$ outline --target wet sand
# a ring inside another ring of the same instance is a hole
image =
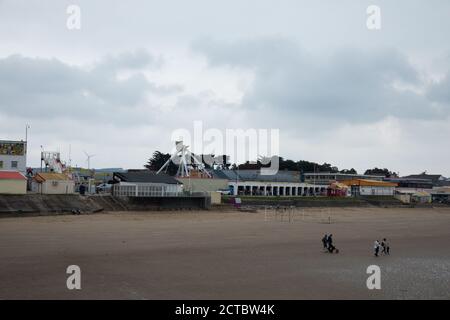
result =
[[[261,211],[257,213],[204,211],[152,213],[127,212],[76,216],[58,216],[0,219],[0,299],[450,299],[450,208],[420,209],[343,208],[339,209],[306,209],[283,215]],[[373,263],[381,267],[381,290],[368,290],[366,286],[366,268]],[[78,265],[81,269],[81,290],[68,290],[66,286],[66,269],[68,265]],[[373,257],[373,240],[388,237],[391,247],[391,256]],[[324,233],[333,233],[335,244],[340,250],[340,254],[329,254],[322,251],[321,239]]]

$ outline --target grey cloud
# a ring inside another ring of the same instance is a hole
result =
[[[124,123],[137,123],[148,122],[150,118],[142,114],[139,109],[146,106],[145,96],[149,93],[160,95],[178,92],[182,89],[177,86],[160,86],[147,80],[141,70],[147,67],[159,68],[161,60],[152,56],[144,51],[139,51],[115,56],[110,56],[95,63],[91,69],[67,64],[56,59],[30,58],[19,55],[13,55],[0,60],[0,113],[11,116],[18,116],[30,118],[67,118],[97,121],[108,121]],[[118,78],[118,73],[123,70],[132,70],[132,73],[123,78]]]
[[[109,70],[114,72],[123,69],[135,69],[139,70],[141,68],[145,67],[160,68],[164,64],[164,60],[162,56],[155,57],[148,52],[144,49],[139,49],[132,52],[124,52],[117,55],[108,55],[104,57],[99,61],[95,65],[95,70],[101,69],[102,70],[107,71]]]
[[[428,93],[428,98],[436,102],[444,105],[445,107],[450,108],[450,75],[448,72],[447,75],[439,82],[432,85]]]
[[[389,49],[366,50],[346,48],[314,56],[288,39],[280,37],[270,37],[268,38],[244,40],[228,43],[220,43],[207,39],[201,39],[194,42],[192,47],[195,52],[205,55],[211,67],[221,67],[244,68],[251,70],[255,76],[251,89],[245,92],[242,104],[244,108],[262,112],[276,113],[282,118],[285,111],[288,118],[295,115],[299,117],[330,119],[337,121],[372,122],[388,116],[395,116],[417,118],[435,118],[443,115],[431,106],[431,102],[424,96],[409,90],[399,90],[392,85],[397,82],[410,87],[423,87],[418,73],[405,56],[397,50]]]

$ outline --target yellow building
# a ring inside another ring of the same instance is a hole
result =
[[[44,194],[75,194],[75,182],[66,175],[61,173],[38,173],[33,179],[32,188],[33,192]]]
[[[346,185],[351,188],[351,194],[354,196],[360,196],[358,195],[367,196],[393,196],[395,189],[398,185],[397,183],[373,180],[363,179],[353,179],[349,180],[341,181],[341,183]]]
[[[0,194],[27,194],[27,179],[22,173],[14,171],[0,171]]]

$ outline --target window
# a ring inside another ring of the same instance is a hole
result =
[[[3,161],[0,161],[0,169],[4,168],[3,167]]]
[[[11,161],[11,168],[17,168],[18,166],[18,161]]]

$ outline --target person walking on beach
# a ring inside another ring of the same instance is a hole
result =
[[[386,251],[385,242],[386,239],[383,239],[381,242],[381,253],[385,255],[386,255]]]
[[[380,244],[378,240],[377,239],[374,243],[374,254],[377,258],[378,257],[380,246]]]
[[[333,253],[336,248],[333,246],[333,242],[332,235],[331,233],[327,238],[327,248],[330,253]]]
[[[328,239],[328,235],[326,233],[322,239],[323,247],[324,250],[327,250],[328,245],[327,243]]]
[[[383,240],[384,247],[383,245],[383,253],[386,255],[390,255],[390,249],[389,244],[386,239],[385,237]]]
[[[331,247],[329,246],[332,245],[333,240],[332,238],[332,234],[330,234],[329,236],[328,234],[327,241],[327,247]]]

